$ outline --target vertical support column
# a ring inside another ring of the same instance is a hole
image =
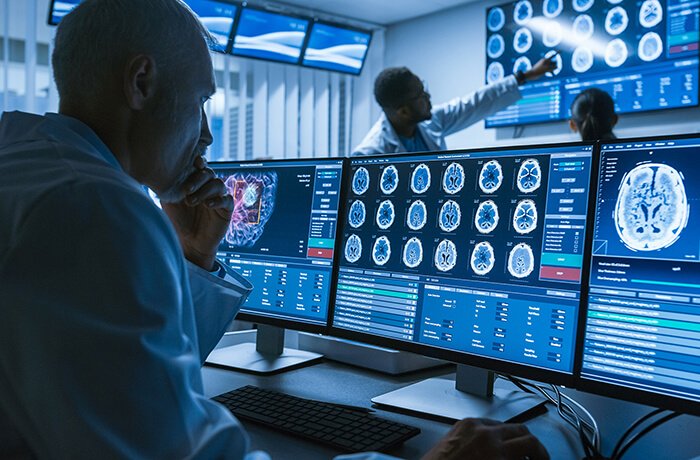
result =
[[[26,0],[26,23],[25,46],[25,111],[32,113],[36,113],[36,96],[37,52],[37,0]]]
[[[223,62],[223,81],[224,111],[223,118],[222,141],[222,145],[223,159],[228,160],[232,158],[231,151],[231,138],[230,134],[231,130],[231,118],[230,114],[231,110],[231,77],[230,73],[231,69],[231,58],[228,56],[222,56]]]
[[[299,158],[299,144],[300,110],[300,100],[299,67],[295,66],[285,66],[286,79],[285,88],[286,93],[285,112],[285,149],[284,147],[285,158]]]
[[[328,72],[322,71],[316,71],[314,78],[315,104],[314,105],[314,157],[328,157],[330,152],[329,146],[330,132],[330,107],[329,84],[329,76]]]
[[[314,149],[315,145],[314,140],[315,136],[314,111],[314,74],[312,70],[303,68],[300,71],[300,119],[299,123],[300,127],[299,131],[300,157],[310,157],[314,156]]]
[[[267,142],[268,138],[267,134],[268,126],[268,63],[263,61],[255,61],[253,67],[253,158],[265,157],[269,155]]]
[[[277,159],[285,157],[285,101],[286,103],[285,86],[286,77],[284,64],[271,64],[268,64],[268,103],[267,118],[268,122],[267,135],[267,155]]]
[[[245,160],[246,144],[246,124],[247,114],[248,92],[248,68],[247,61],[240,59],[239,66],[239,95],[238,104],[239,108],[238,125],[238,137],[237,160]]]
[[[330,90],[329,129],[330,134],[329,139],[329,151],[328,156],[333,157],[339,157],[339,142],[340,120],[340,74],[336,73],[332,73],[330,76],[329,86]]]

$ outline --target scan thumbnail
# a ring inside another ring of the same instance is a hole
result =
[[[352,183],[352,189],[355,194],[360,195],[364,194],[368,190],[370,181],[369,178],[369,173],[367,169],[363,167],[359,167],[355,172],[353,176]]]
[[[409,268],[416,268],[422,262],[423,258],[423,249],[422,244],[420,239],[414,237],[409,239],[406,243],[404,247],[403,254],[403,263]]]
[[[521,165],[518,172],[517,183],[518,189],[523,193],[531,193],[537,190],[541,186],[542,172],[539,163],[537,159],[526,159]]]
[[[394,192],[398,186],[399,180],[397,167],[390,165],[383,170],[380,181],[380,188],[384,194],[390,194]]]
[[[372,258],[375,263],[376,264],[381,266],[387,263],[391,255],[391,245],[389,239],[385,236],[381,236],[375,240],[372,251]]]
[[[426,192],[429,188],[431,184],[431,175],[429,167],[425,164],[419,164],[413,171],[411,177],[411,183],[410,185],[413,192],[417,194],[422,194]]]
[[[443,190],[449,194],[456,194],[463,189],[465,181],[465,174],[463,166],[455,162],[448,165],[444,172],[443,181]]]
[[[407,221],[407,226],[412,230],[416,231],[422,229],[425,225],[427,221],[427,209],[425,203],[421,200],[415,200],[410,206],[408,210]]]
[[[536,229],[538,220],[538,214],[535,203],[534,201],[528,199],[524,200],[521,200],[516,206],[513,218],[513,227],[518,234],[527,234]]]
[[[532,248],[527,243],[519,243],[513,247],[509,254],[508,263],[508,270],[511,275],[517,278],[524,278],[528,276],[533,272],[535,264]]]
[[[350,207],[348,217],[348,221],[351,227],[358,228],[364,224],[366,217],[366,210],[365,206],[363,202],[359,200],[355,200]]]
[[[459,227],[461,220],[461,212],[459,204],[452,200],[448,200],[442,205],[439,217],[439,227],[445,232],[451,232],[455,230]]]
[[[389,228],[394,223],[395,217],[395,209],[393,203],[389,200],[385,200],[379,204],[376,216],[376,221],[377,225],[380,229],[385,230]]]
[[[253,247],[264,232],[264,227],[274,210],[278,178],[276,172],[245,172],[243,173],[236,173],[226,178],[225,184],[234,201],[234,210],[224,239],[233,246],[242,247]]]
[[[348,239],[345,244],[344,253],[345,257],[348,262],[353,263],[357,262],[360,258],[362,254],[362,242],[358,235],[352,234]]]
[[[434,262],[436,267],[439,271],[446,272],[452,270],[456,264],[457,256],[457,251],[456,246],[451,240],[444,239],[439,243],[435,253]]]
[[[485,234],[491,233],[497,226],[499,221],[499,213],[498,208],[495,202],[491,200],[487,200],[481,203],[480,203],[477,209],[475,217],[475,224],[476,228],[480,233]]]
[[[474,248],[470,261],[471,269],[478,275],[486,275],[493,269],[495,261],[495,257],[493,248],[489,242],[479,242]]]
[[[503,181],[503,174],[501,164],[496,160],[490,160],[483,165],[479,176],[479,188],[485,193],[495,193],[499,188]]]

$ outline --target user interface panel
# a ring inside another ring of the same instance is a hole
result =
[[[361,72],[371,37],[371,32],[341,27],[316,21],[312,28],[302,62],[304,66],[336,71],[357,75]]]
[[[519,0],[488,9],[486,23],[487,82],[491,83],[518,70],[527,71],[542,57],[556,55],[557,69],[551,74],[521,87],[523,99],[487,119],[486,126],[493,127],[568,119],[571,104],[577,94],[588,87],[596,87],[606,91],[614,98],[618,114],[698,105],[698,86],[699,0]]]
[[[237,11],[237,6],[234,4],[210,0],[184,0],[215,39],[215,43],[211,48],[215,51],[225,53],[227,50]]]
[[[233,45],[232,54],[241,56],[266,59],[295,64],[299,62],[301,51],[309,24],[309,19],[279,14],[252,8],[243,8],[240,17]]]
[[[700,238],[697,233],[700,226],[700,185],[697,179],[700,175],[700,138],[603,144],[601,148],[600,176],[594,227],[584,351],[581,374],[583,378],[639,390],[700,402]]]
[[[219,247],[218,256],[250,281],[255,286],[240,312],[269,317],[325,325],[327,321],[343,161],[339,159],[309,161],[303,160],[275,161],[256,163],[210,163],[210,167],[222,178],[234,200],[234,210],[229,227]]]
[[[568,374],[572,373],[580,293],[592,157],[591,145],[574,144],[566,146],[408,156],[359,158],[351,160],[351,185],[347,196],[333,324],[335,328],[437,347]]]

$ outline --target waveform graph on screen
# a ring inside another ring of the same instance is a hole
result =
[[[225,178],[225,184],[234,201],[234,210],[224,239],[234,247],[253,247],[264,232],[265,225],[272,215],[274,210],[278,179],[276,172],[250,172],[246,173],[236,173]]]

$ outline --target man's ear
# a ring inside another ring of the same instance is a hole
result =
[[[132,110],[142,110],[153,97],[156,91],[157,71],[157,67],[155,61],[151,56],[145,55],[138,55],[129,60],[126,65],[124,71],[124,92],[127,104]]]
[[[578,130],[577,126],[573,119],[570,119],[569,122],[569,126],[572,132],[576,133]]]

